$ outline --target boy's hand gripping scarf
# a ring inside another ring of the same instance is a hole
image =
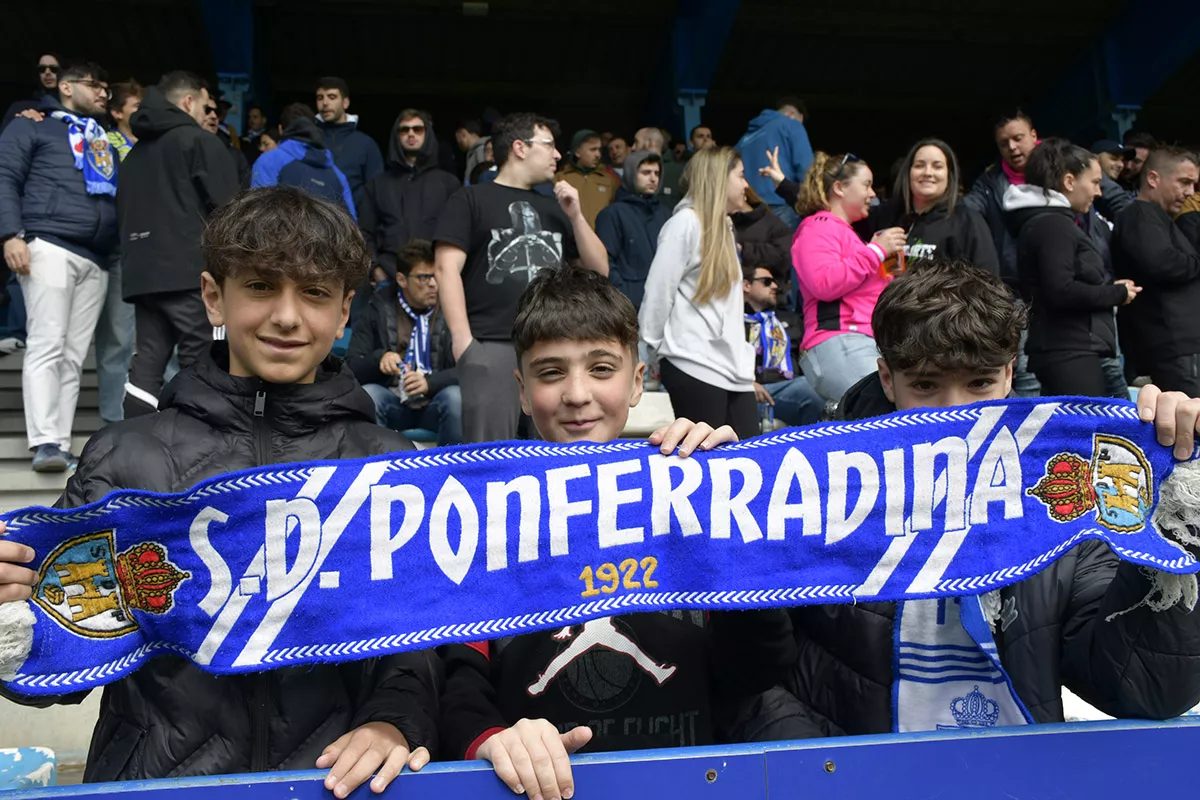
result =
[[[534,631],[627,612],[691,608],[732,609],[979,595],[1031,576],[1086,539],[1105,540],[1118,556],[1186,585],[1200,567],[1182,545],[1196,542],[1186,527],[1197,515],[1192,464],[1180,468],[1130,404],[1111,400],[1003,401],[945,410],[917,410],[864,421],[790,429],[681,459],[636,441],[560,446],[538,443],[497,443],[348,461],[278,465],[207,480],[184,494],[165,495],[125,490],[74,510],[29,509],[6,515],[10,538],[33,546],[38,579],[32,602],[0,605],[0,676],[11,691],[29,695],[63,694],[115,681],[158,653],[179,653],[214,674],[236,673],[324,661],[350,661],[398,651]],[[908,612],[896,628],[907,637]]]

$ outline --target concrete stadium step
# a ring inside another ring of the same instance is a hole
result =
[[[26,437],[23,432],[19,435],[0,436],[0,471],[10,465],[5,462],[21,461],[27,465],[33,456],[28,450]],[[89,437],[83,434],[73,436],[71,451],[77,455],[81,452]],[[0,493],[6,488],[0,482]]]
[[[73,434],[92,434],[104,426],[97,409],[81,409],[77,410],[72,429]],[[22,410],[0,410],[0,435],[13,435],[26,433],[24,414]]]
[[[22,391],[20,387],[8,388],[0,386],[0,411],[14,410],[19,411],[23,410]],[[81,388],[77,405],[77,410],[96,410],[99,406],[99,396],[97,388]]]
[[[0,390],[16,390],[19,398],[21,387],[21,370],[5,370],[0,367]],[[98,381],[96,373],[85,369],[81,378],[81,390],[94,389],[98,388]],[[0,361],[5,360],[0,357]]]
[[[0,372],[15,372],[20,373],[23,367],[24,358],[27,351],[23,350],[6,356],[0,356]],[[96,367],[95,362],[94,350],[90,350],[85,360],[83,366],[85,372],[91,371],[94,372]]]

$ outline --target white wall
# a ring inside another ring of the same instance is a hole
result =
[[[0,748],[42,746],[54,750],[58,765],[82,764],[85,760],[93,729],[97,718],[101,691],[96,689],[81,705],[63,705],[42,709],[22,706],[0,698]]]

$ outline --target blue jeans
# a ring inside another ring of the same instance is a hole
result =
[[[1036,376],[1028,367],[1028,358],[1025,351],[1028,335],[1027,328],[1022,330],[1019,344],[1019,348],[1014,368],[1012,389],[1018,397],[1037,397],[1041,395],[1041,386]]]
[[[27,336],[26,328],[27,324],[27,315],[24,294],[15,274],[10,274],[7,286],[9,301],[7,309],[7,319],[4,331],[4,336],[0,338],[14,337],[24,342]]]
[[[375,405],[378,425],[398,431],[419,428],[437,431],[439,447],[463,442],[462,431],[461,389],[457,384],[442,388],[423,408],[412,408],[401,402],[400,398],[387,387],[377,384],[365,384],[363,387],[371,397]]]
[[[130,363],[133,351],[135,316],[134,306],[122,300],[121,272],[119,263],[114,261],[109,270],[108,288],[95,333],[96,367],[99,390],[99,409],[102,420],[107,423],[124,420],[123,402]]]
[[[775,418],[792,426],[803,426],[813,424],[819,421],[824,407],[824,399],[814,390],[806,377],[798,376],[792,379],[763,385],[774,400],[774,414]]]
[[[878,353],[874,339],[866,334],[845,332],[837,335],[808,350],[801,360],[803,372],[817,393],[827,401],[840,402],[844,394],[861,379],[877,371],[878,367]]]

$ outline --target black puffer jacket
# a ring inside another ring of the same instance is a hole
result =
[[[777,279],[785,282],[791,279],[793,273],[791,253],[792,231],[785,223],[773,214],[765,203],[761,203],[747,212],[736,212],[730,215],[733,222],[736,242],[741,246],[742,264],[750,266],[768,268]]]
[[[366,313],[355,326],[346,356],[346,363],[361,384],[373,383],[391,387],[398,384],[398,376],[383,374],[378,367],[385,352],[406,353],[413,328],[413,320],[406,314],[400,314],[396,286],[393,284],[372,294],[367,305]],[[458,374],[452,352],[452,340],[443,315],[438,307],[434,312],[430,324],[430,354],[432,371],[427,377],[430,399],[444,388],[458,383]]]
[[[1106,714],[1121,718],[1166,719],[1183,713],[1200,701],[1200,611],[1191,614],[1178,607],[1160,614],[1143,607],[1107,622],[1109,615],[1133,607],[1145,597],[1151,587],[1136,565],[1120,562],[1102,542],[1088,542],[1073,549],[1040,574],[1000,591],[1006,613],[995,638],[1003,663],[1019,695],[1037,723],[1063,721],[1061,689],[1064,685]],[[799,652],[797,667],[785,686],[820,718],[825,735],[885,733],[892,730],[892,683],[894,603],[860,603],[853,605],[809,606],[791,610]],[[877,374],[859,381],[844,397],[839,411],[848,419],[876,417],[896,410],[884,394]],[[797,733],[809,736],[810,719],[802,718]],[[775,735],[790,735],[786,727]]]
[[[1011,185],[1000,164],[994,164],[983,172],[963,199],[963,204],[981,215],[991,232],[995,249],[999,259],[1001,279],[1015,291],[1019,291],[1019,280],[1017,266],[1016,243],[1006,223],[1003,202],[1004,195]]]
[[[410,653],[338,665],[288,668],[264,673],[215,677],[179,657],[161,655],[130,676],[105,687],[84,779],[93,782],[313,768],[322,750],[345,732],[370,721],[388,721],[400,729],[412,745],[435,746],[439,663],[432,654]],[[406,438],[377,426],[372,401],[337,359],[326,360],[314,385],[277,386],[231,376],[218,361],[228,363],[226,344],[218,341],[209,354],[179,374],[164,390],[159,412],[106,427],[89,442],[58,506],[72,507],[95,501],[113,489],[131,487],[160,492],[181,492],[210,477],[263,464],[320,459],[356,458],[413,448]],[[53,699],[13,698],[32,705],[81,702],[86,693]],[[264,416],[254,417],[256,394],[265,392]]]
[[[386,170],[367,183],[358,207],[358,220],[372,257],[395,281],[397,252],[411,239],[433,240],[439,218],[448,198],[462,187],[456,177],[438,167],[438,145],[430,118],[422,113],[426,131],[425,140],[415,164],[409,165],[400,146],[398,129],[402,118],[396,118],[391,130]]]

